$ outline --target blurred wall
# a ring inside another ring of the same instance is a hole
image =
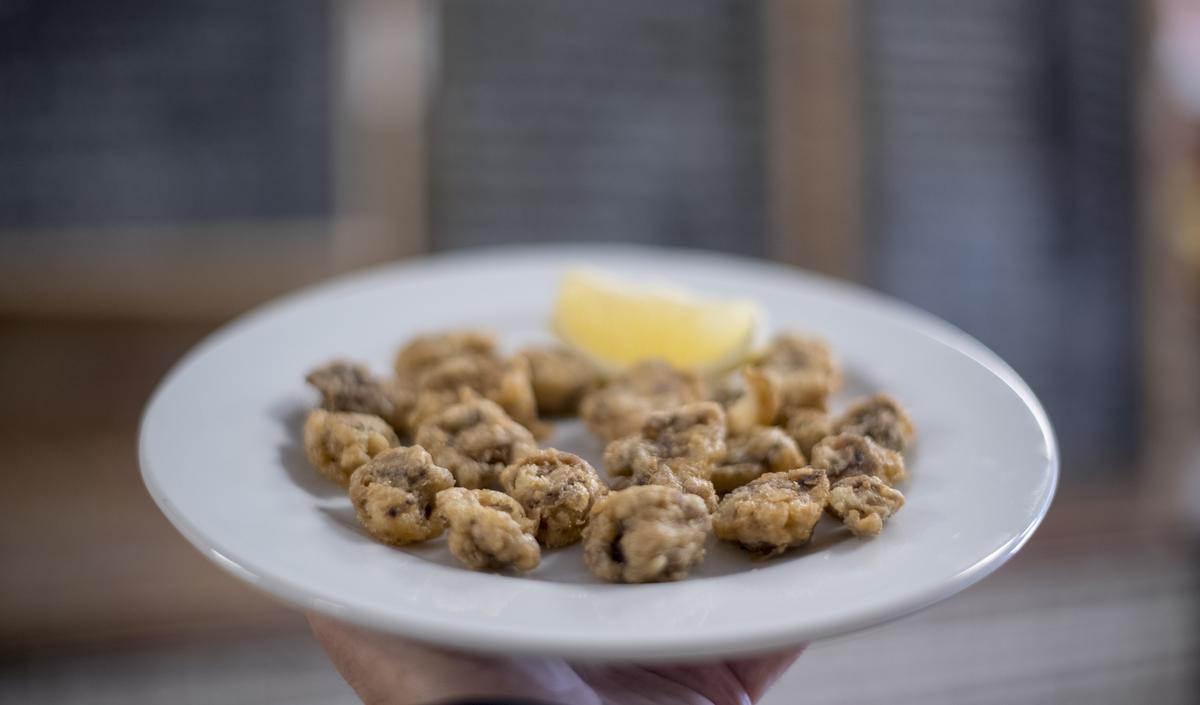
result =
[[[331,205],[330,4],[324,0],[159,3],[146,0],[116,0],[98,3],[85,0],[1,0],[0,15],[0,238],[48,238],[47,232],[83,227],[148,225],[329,217]]]
[[[534,241],[610,240],[701,247],[759,255],[766,253],[759,4],[728,0],[672,0],[650,3],[627,0],[599,3],[582,0],[523,2],[517,5],[476,0],[450,0],[440,5],[441,47],[431,146],[432,221],[435,248]]]
[[[1043,400],[1059,434],[1066,471],[1091,475],[1128,473],[1139,445],[1138,246],[1135,231],[1134,43],[1137,18],[1128,0],[1098,0],[1047,3],[1036,0],[970,0],[965,2],[872,0],[864,5],[866,86],[864,111],[869,188],[864,255],[872,284],[957,323],[1011,363]]]

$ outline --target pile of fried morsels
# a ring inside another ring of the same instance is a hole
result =
[[[378,377],[361,365],[339,359],[310,372],[306,380],[321,393],[321,405],[307,416],[303,437],[308,458],[322,475],[346,487],[364,531],[383,543],[402,546],[447,535],[447,547],[459,561],[476,570],[522,572],[538,567],[542,550],[582,543],[584,562],[598,578],[629,583],[679,580],[704,559],[709,532],[763,560],[808,542],[823,515],[841,521],[856,537],[876,536],[905,501],[897,486],[908,477],[902,452],[914,440],[914,425],[895,399],[883,393],[859,400],[832,416],[827,401],[841,383],[840,368],[826,342],[799,334],[781,333],[736,370],[710,380],[655,359],[642,361],[607,375],[584,356],[564,346],[529,347],[505,357],[491,336],[475,330],[422,335],[398,350],[392,376]],[[603,456],[604,476],[579,456],[538,444],[553,432],[549,419],[579,416],[590,431],[608,443]]]

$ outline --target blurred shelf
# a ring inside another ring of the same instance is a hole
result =
[[[333,224],[319,221],[300,221],[150,228],[96,228],[68,231],[5,232],[0,239],[0,315],[77,317],[82,316],[158,319],[210,319],[227,317],[278,294],[333,273]]]

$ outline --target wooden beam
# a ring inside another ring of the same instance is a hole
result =
[[[0,315],[79,315],[217,319],[230,316],[275,295],[325,276],[330,272],[330,223],[318,221],[288,221],[140,228],[99,228],[11,233],[0,239]]]
[[[769,251],[776,259],[837,276],[855,279],[861,275],[863,189],[860,175],[859,64],[859,4],[842,0],[768,0],[763,6],[767,116],[767,140]]]
[[[1139,30],[1137,117],[1139,157],[1140,330],[1142,342],[1142,449],[1139,460],[1142,494],[1162,511],[1190,521],[1194,530],[1200,522],[1200,359],[1200,115],[1189,115],[1171,98],[1171,88],[1164,78],[1162,57],[1153,59],[1165,32],[1150,3],[1139,6]]]
[[[332,246],[336,268],[348,269],[388,259],[418,254],[428,250],[427,216],[427,137],[430,76],[436,54],[436,6],[421,0],[351,0],[336,4],[339,14],[335,23],[335,105],[336,207],[339,223]]]

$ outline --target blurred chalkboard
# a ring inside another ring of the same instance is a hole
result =
[[[1133,7],[1127,0],[1081,0],[1047,3],[1036,0],[909,0],[902,3],[870,1],[866,12],[868,152],[871,169],[869,266],[878,285],[960,325],[1009,360],[1042,398],[1058,431],[1068,472],[1128,469],[1138,441],[1136,252],[1133,193]]]
[[[481,0],[450,0],[441,4],[442,62],[431,147],[434,245],[441,248],[519,241],[615,240],[699,246],[750,253],[763,253],[764,182],[759,5],[731,0],[608,1],[540,0],[512,3]]]
[[[325,216],[330,211],[330,9],[326,0],[190,0],[186,2],[155,2],[148,0],[7,0],[0,2],[0,232],[34,228],[196,223]]]

